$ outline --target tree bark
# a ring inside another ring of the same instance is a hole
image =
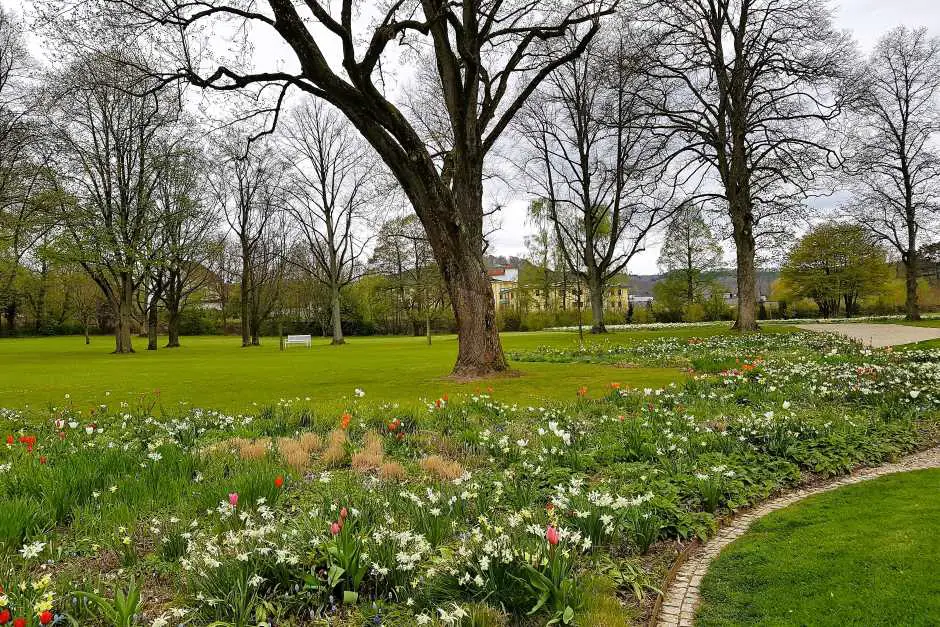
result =
[[[147,351],[156,351],[158,348],[158,303],[154,297],[147,310],[148,338],[148,342]]]
[[[85,343],[86,345],[90,345],[90,336],[89,323],[86,319],[84,326],[84,335]]]
[[[178,304],[168,305],[167,327],[168,335],[168,341],[166,345],[167,348],[173,348],[180,347],[179,334],[180,314]]]
[[[599,276],[592,276],[588,278],[588,288],[590,292],[590,296],[592,315],[592,321],[591,334],[601,334],[607,332],[604,320],[604,286]]]
[[[334,286],[331,291],[331,303],[332,345],[341,345],[345,343],[342,328],[340,291],[338,286]]]
[[[918,261],[916,249],[910,248],[905,258],[905,274],[906,300],[905,305],[906,313],[905,318],[908,320],[921,320],[917,289],[918,269]]]
[[[452,163],[456,180],[450,189],[441,190],[431,198],[416,196],[411,199],[423,223],[447,288],[454,313],[458,337],[458,357],[452,372],[453,377],[476,378],[505,371],[509,368],[500,342],[494,297],[483,256],[482,225],[482,164],[465,156],[454,155]]]
[[[242,347],[247,347],[251,345],[251,334],[249,312],[250,305],[249,301],[251,292],[250,279],[250,261],[248,252],[243,245],[242,254],[242,270],[240,286],[240,294],[241,300],[240,304]]]
[[[125,275],[121,279],[120,291],[116,296],[118,302],[111,302],[116,317],[115,332],[115,354],[134,353],[131,336],[131,324],[134,299],[133,288],[130,277]]]
[[[747,332],[758,330],[756,315],[757,301],[755,256],[756,252],[756,243],[753,233],[753,216],[751,210],[749,197],[745,196],[739,199],[729,198],[729,206],[733,228],[733,235],[736,248],[737,282],[738,293],[737,306],[737,315],[733,328],[738,331]]]

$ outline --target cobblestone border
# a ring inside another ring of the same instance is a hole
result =
[[[861,469],[852,474],[810,487],[798,489],[761,504],[728,520],[714,537],[704,543],[694,543],[679,556],[673,577],[667,580],[667,587],[657,603],[649,624],[659,627],[692,627],[699,602],[701,582],[711,563],[726,546],[744,534],[755,521],[768,514],[797,502],[809,496],[833,490],[837,488],[895,473],[940,467],[940,447],[935,447],[903,458],[897,462],[871,468]]]

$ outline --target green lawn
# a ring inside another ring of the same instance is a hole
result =
[[[912,326],[932,328],[940,328],[940,318],[931,318],[927,319],[923,319],[918,321],[911,321],[903,320],[897,322],[903,325]]]
[[[168,407],[184,401],[196,406],[235,410],[278,401],[283,398],[309,398],[316,403],[341,403],[358,388],[365,390],[369,399],[410,403],[444,394],[471,393],[491,387],[499,400],[537,403],[541,400],[574,398],[579,386],[588,386],[590,396],[601,395],[612,380],[638,387],[658,387],[686,376],[676,368],[620,368],[607,365],[526,363],[513,366],[522,375],[464,384],[445,379],[456,359],[456,336],[438,336],[429,348],[422,337],[350,338],[345,346],[330,347],[326,340],[315,340],[314,348],[292,347],[281,353],[276,338],[266,338],[261,347],[242,349],[238,337],[186,337],[181,349],[145,351],[145,339],[136,339],[138,352],[131,355],[112,355],[113,338],[95,337],[89,347],[78,337],[0,339],[0,407],[42,406],[69,402],[79,406],[139,398],[159,390],[160,403]],[[506,350],[533,348],[540,345],[574,346],[578,337],[574,332],[504,333],[503,340]],[[633,331],[610,335],[604,342],[639,341],[666,334],[658,331]],[[698,336],[727,332],[724,326],[669,331],[669,335]]]
[[[697,625],[936,625],[940,612],[940,578],[937,563],[940,545],[940,470],[928,470],[888,476],[819,495],[774,513],[759,521],[747,534],[725,549],[706,575],[702,587],[703,603],[698,616]]]

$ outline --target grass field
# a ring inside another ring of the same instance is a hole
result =
[[[313,403],[341,403],[361,387],[372,400],[407,403],[490,388],[500,400],[536,403],[545,400],[574,398],[578,387],[587,386],[590,395],[600,395],[612,380],[636,387],[659,387],[686,376],[676,368],[625,368],[593,364],[513,364],[518,375],[462,384],[446,378],[456,357],[456,336],[436,336],[430,348],[423,337],[350,338],[345,346],[334,347],[317,338],[312,349],[293,347],[281,353],[276,338],[265,338],[261,347],[241,349],[239,337],[186,337],[181,348],[147,352],[144,338],[137,339],[137,354],[112,356],[113,338],[96,336],[88,347],[80,337],[0,339],[0,407],[60,405],[67,401],[79,406],[124,400],[132,402],[159,392],[159,402],[168,407],[183,402],[196,406],[230,410],[245,410],[284,398],[310,398]],[[530,349],[542,345],[573,347],[579,339],[575,332],[504,333],[503,342],[506,350]],[[631,331],[612,335],[604,340],[618,343],[639,341],[668,334],[660,331]],[[703,336],[727,332],[724,326],[671,330],[670,336]]]
[[[936,524],[940,517],[940,469],[893,475],[825,493],[769,515],[723,552],[703,581],[703,604],[696,623],[701,626],[770,624],[779,625],[935,625],[940,615],[940,585],[936,560],[940,547]]]

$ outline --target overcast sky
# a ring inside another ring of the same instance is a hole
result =
[[[852,31],[862,53],[866,55],[880,36],[889,29],[902,24],[912,27],[926,26],[934,35],[940,35],[940,0],[843,0],[835,5],[835,26]],[[505,208],[498,219],[499,228],[490,235],[490,253],[506,255],[522,255],[525,251],[524,240],[526,229],[524,222],[527,199],[521,191],[516,194],[501,196],[498,200]],[[659,245],[656,237],[652,237],[648,243],[648,250],[637,256],[628,268],[629,272],[636,274],[648,274],[657,272],[656,263]],[[18,13],[30,4],[30,0],[0,0],[1,5]],[[38,42],[31,41],[32,47],[38,47]]]

